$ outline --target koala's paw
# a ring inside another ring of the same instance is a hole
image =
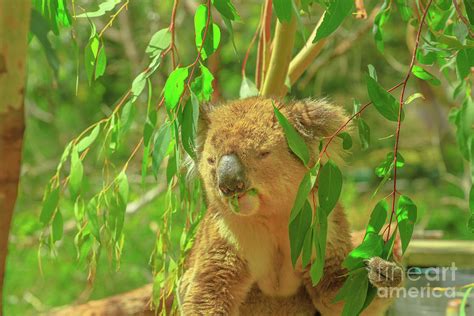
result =
[[[369,281],[377,288],[384,288],[397,287],[401,285],[403,281],[403,276],[404,272],[402,268],[395,263],[387,261],[379,257],[373,257],[367,261],[368,277]]]

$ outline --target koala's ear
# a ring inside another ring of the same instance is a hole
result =
[[[287,107],[286,108],[289,116],[292,120],[295,128],[304,136],[308,138],[318,138],[331,136],[336,130],[348,120],[342,108],[330,104],[324,100],[315,100],[307,99],[305,100],[296,101]]]

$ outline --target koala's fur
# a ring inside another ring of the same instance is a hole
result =
[[[204,183],[208,205],[208,210],[199,228],[194,245],[185,263],[185,272],[179,284],[180,307],[183,315],[314,315],[317,309],[322,315],[341,315],[343,303],[332,304],[333,299],[345,280],[346,270],[340,265],[352,248],[350,228],[342,208],[338,205],[329,216],[325,267],[323,278],[316,287],[312,286],[309,274],[309,267],[302,267],[299,261],[295,270],[291,264],[288,228],[289,216],[299,185],[306,171],[301,161],[290,152],[282,129],[274,116],[273,105],[274,103],[305,138],[313,153],[317,152],[319,140],[334,133],[347,119],[342,110],[323,101],[304,100],[285,104],[261,97],[230,102],[214,108],[204,114],[205,123],[200,132],[202,141],[199,151],[198,171]],[[247,216],[233,213],[227,201],[220,193],[217,185],[216,166],[221,156],[229,153],[237,154],[242,162],[251,185],[258,193],[259,208],[256,213]],[[363,314],[368,315],[382,314],[390,300],[377,298]],[[398,280],[390,286],[398,286]]]

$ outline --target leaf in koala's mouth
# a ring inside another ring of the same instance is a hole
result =
[[[239,196],[237,195],[235,195],[229,198],[229,206],[232,211],[233,212],[238,214],[239,212],[240,214],[239,200],[238,202]]]
[[[256,196],[258,193],[256,189],[254,188],[251,189],[246,192],[246,194],[249,194],[251,196]]]
[[[251,197],[255,197],[258,195],[258,191],[254,188],[253,188],[246,191],[228,198],[229,208],[230,206],[231,211],[237,214],[241,213],[241,209],[240,205],[241,199],[245,199],[245,196]],[[248,204],[244,202],[244,208]]]

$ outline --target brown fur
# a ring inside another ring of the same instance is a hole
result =
[[[192,250],[185,264],[185,272],[180,282],[179,292],[181,311],[186,315],[313,315],[316,307],[323,315],[340,315],[342,303],[331,304],[335,294],[345,281],[342,262],[352,248],[349,224],[341,207],[336,207],[329,217],[326,259],[323,278],[315,288],[311,284],[308,268],[298,263],[296,269],[292,268],[288,233],[288,220],[298,187],[306,170],[302,163],[289,150],[282,129],[272,113],[274,103],[305,138],[315,154],[320,139],[331,135],[346,119],[342,111],[322,101],[303,100],[285,105],[269,99],[253,98],[231,102],[217,107],[205,114],[206,128],[201,128],[202,136],[199,152],[199,173],[204,183],[208,204],[208,210],[201,224]],[[236,154],[242,162],[252,187],[258,190],[259,206],[257,212],[246,216],[234,214],[230,209],[226,199],[220,194],[217,184],[216,165],[222,155],[231,153]],[[386,308],[387,302],[379,299],[370,308],[369,314],[376,314]]]

